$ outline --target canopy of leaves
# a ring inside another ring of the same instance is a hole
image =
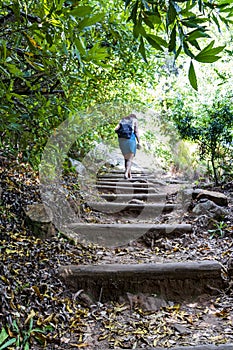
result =
[[[0,24],[1,28],[0,41],[0,94],[1,98],[0,109],[2,120],[0,127],[0,143],[6,154],[17,155],[37,166],[46,141],[60,123],[69,117],[91,106],[111,102],[135,107],[144,100],[148,98],[145,88],[156,86],[155,75],[157,71],[164,75],[173,72],[178,73],[172,60],[168,72],[164,62],[173,54],[176,59],[183,59],[183,54],[191,58],[189,77],[192,86],[197,90],[197,79],[193,61],[202,62],[212,62],[219,58],[218,54],[222,51],[224,44],[216,48],[208,30],[211,23],[221,29],[222,23],[231,26],[232,5],[225,1],[218,1],[215,5],[207,1],[129,1],[114,0],[107,2],[94,0],[90,1],[58,0],[28,1],[22,4],[19,0],[4,0],[0,6]],[[97,122],[95,134],[92,127],[84,133],[77,134],[77,148],[81,151],[76,156],[81,156],[91,146],[92,142],[105,138],[112,137],[112,128],[119,116],[116,114],[110,123],[107,116]]]
[[[232,24],[233,6],[230,1],[215,1],[217,2],[197,0],[177,1],[170,0],[166,1],[125,0],[125,5],[129,10],[130,14],[128,20],[133,22],[133,33],[140,43],[139,50],[146,60],[145,47],[146,41],[156,50],[172,52],[176,58],[182,53],[191,58],[189,73],[189,79],[193,88],[197,90],[197,82],[196,75],[192,61],[193,60],[204,63],[211,63],[216,61],[221,57],[217,55],[224,49],[224,46],[214,47],[214,39],[202,49],[201,42],[205,44],[207,38],[212,38],[209,29],[210,24],[215,24],[220,32],[222,22],[228,26]]]
[[[65,119],[90,105],[116,99],[125,102],[136,101],[137,97],[130,87],[131,83],[138,84],[145,80],[146,76],[144,65],[133,43],[133,35],[125,29],[126,18],[119,1],[110,3],[104,6],[99,2],[80,1],[77,5],[74,1],[29,1],[23,5],[18,1],[12,2],[6,1],[1,4],[0,13],[1,36],[0,41],[0,70],[1,102],[0,106],[2,121],[0,128],[1,144],[11,152],[21,154],[35,164],[39,164],[39,156],[46,141],[56,127]],[[112,15],[112,7],[117,5],[117,14]],[[85,143],[81,146],[85,150]]]

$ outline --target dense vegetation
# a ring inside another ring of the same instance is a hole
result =
[[[1,3],[0,13],[1,37],[0,35],[1,63],[0,68],[1,100],[0,104],[1,120],[0,132],[3,155],[28,161],[35,167],[38,167],[45,144],[56,128],[66,119],[75,116],[77,124],[77,137],[71,151],[76,158],[81,159],[90,149],[94,142],[114,138],[113,128],[119,116],[132,110],[144,110],[155,107],[164,117],[165,123],[174,123],[173,133],[177,128],[182,138],[200,142],[201,147],[211,141],[202,128],[213,128],[212,121],[216,113],[227,122],[223,129],[219,124],[218,129],[218,144],[209,146],[212,151],[201,152],[205,160],[210,155],[216,182],[217,176],[215,163],[217,158],[230,155],[232,136],[231,92],[228,96],[228,109],[223,112],[226,96],[217,104],[203,104],[198,110],[204,109],[203,118],[193,110],[193,99],[202,94],[198,63],[212,63],[224,56],[224,63],[230,62],[232,56],[230,31],[226,34],[232,23],[233,6],[225,0],[215,2],[209,1],[126,1],[114,0],[107,2],[94,0],[90,1],[29,1],[23,4],[18,0],[11,1],[7,0]],[[229,73],[221,68],[215,68],[217,73],[214,82],[222,84],[222,91],[226,88]],[[189,98],[190,116],[180,107]],[[161,101],[169,100],[169,109],[165,108]],[[214,68],[207,68],[211,77]],[[204,85],[214,83],[206,80]],[[189,87],[184,87],[184,80]],[[171,91],[175,92],[171,98]]]
[[[0,223],[1,237],[0,251],[4,265],[0,281],[2,303],[0,313],[0,349],[37,349],[37,343],[49,349],[56,347],[67,348],[67,334],[72,334],[79,327],[79,342],[73,346],[80,348],[85,346],[86,321],[90,315],[88,307],[78,306],[74,297],[57,278],[54,271],[62,264],[76,263],[80,264],[95,263],[100,250],[94,246],[84,247],[80,244],[75,247],[59,233],[56,237],[43,241],[34,237],[24,223],[24,208],[29,204],[40,201],[38,171],[41,164],[46,176],[57,173],[56,163],[66,160],[68,156],[82,161],[95,145],[107,141],[112,144],[117,141],[114,128],[120,116],[133,111],[138,114],[143,148],[167,172],[172,166],[183,174],[195,176],[198,181],[203,174],[212,177],[216,184],[232,180],[233,129],[232,28],[233,5],[230,0],[67,0],[2,0],[0,6],[0,131],[1,219]],[[65,190],[71,188],[75,194],[81,195],[77,178],[68,167],[69,175],[63,173]],[[119,308],[98,310],[99,315],[91,313],[91,323],[103,315],[118,313]],[[222,241],[222,256],[225,262],[231,253],[229,241]],[[227,220],[219,222],[216,232],[230,231],[232,224]],[[194,251],[194,244],[200,248],[199,256],[203,259],[203,247],[199,235],[189,248]],[[180,243],[171,246],[171,253],[178,251],[188,253]],[[213,257],[220,246],[217,239],[211,249]],[[172,318],[177,311],[175,306],[169,310]],[[226,318],[221,304],[220,318]],[[160,251],[161,257],[166,253],[166,249]],[[141,326],[136,319],[135,327]],[[103,248],[103,255],[109,252]],[[204,251],[208,255],[208,247]]]

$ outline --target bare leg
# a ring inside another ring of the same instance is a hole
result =
[[[133,154],[127,154],[125,157],[125,171],[124,178],[127,179],[127,178],[131,178],[131,168],[132,164]]]
[[[125,160],[125,169],[124,178],[127,179],[128,177],[127,164],[128,160],[126,158]]]
[[[126,170],[125,174],[127,177],[128,178],[132,177],[131,176],[131,164],[132,164],[131,160],[127,160],[126,165]]]

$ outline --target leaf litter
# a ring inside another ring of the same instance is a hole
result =
[[[127,349],[153,347],[171,347],[179,345],[220,344],[233,341],[233,305],[232,282],[227,275],[227,265],[232,257],[233,241],[231,232],[220,238],[216,236],[211,239],[204,217],[194,218],[187,212],[182,219],[194,224],[193,234],[184,234],[179,237],[165,237],[152,240],[150,236],[113,250],[93,245],[74,244],[59,233],[49,239],[35,238],[23,222],[23,206],[40,201],[37,175],[26,165],[14,165],[13,169],[1,168],[0,172],[2,189],[1,198],[1,240],[0,244],[1,258],[1,270],[0,283],[1,297],[0,320],[0,345],[9,343],[7,349],[24,348],[39,349],[44,348],[49,349],[105,349]],[[85,291],[73,294],[57,277],[57,271],[60,265],[79,264],[103,264],[116,262],[125,263],[147,263],[159,261],[185,261],[213,259],[218,260],[223,266],[223,275],[228,281],[227,289],[219,292],[217,296],[204,295],[191,303],[185,302],[178,304],[171,301],[158,300],[156,295],[135,295],[128,293],[126,297],[116,302],[103,303],[99,302],[91,303],[91,299],[85,298]],[[77,194],[76,177],[68,176],[65,185]],[[96,213],[86,210],[83,203],[83,221],[94,220]],[[155,222],[168,222],[170,217],[165,215],[155,219]],[[230,203],[228,226],[233,226],[232,215],[232,203]],[[101,213],[97,220],[102,221]]]

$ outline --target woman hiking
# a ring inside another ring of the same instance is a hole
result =
[[[121,119],[115,130],[118,135],[119,146],[122,153],[124,157],[125,163],[125,169],[124,178],[127,179],[132,179],[131,172],[132,161],[136,153],[136,149],[141,149],[140,140],[138,129],[138,122],[137,118],[135,114],[129,114],[129,115]]]

